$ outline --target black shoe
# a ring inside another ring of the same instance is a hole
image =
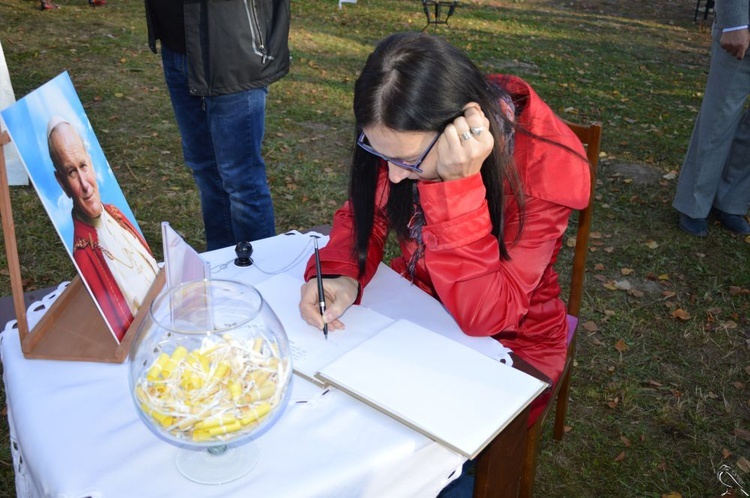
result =
[[[680,214],[679,226],[684,231],[692,235],[699,237],[705,237],[708,235],[707,218],[692,218],[684,214]]]
[[[750,235],[750,224],[743,215],[730,214],[714,208],[713,213],[717,220],[719,220],[724,227],[739,235]]]

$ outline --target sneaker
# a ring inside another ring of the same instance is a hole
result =
[[[719,220],[724,227],[739,235],[746,235],[750,234],[750,224],[743,215],[730,214],[714,208],[713,213],[717,220]]]
[[[680,214],[679,226],[684,231],[692,235],[699,237],[706,237],[708,234],[707,218],[692,218],[684,214]]]

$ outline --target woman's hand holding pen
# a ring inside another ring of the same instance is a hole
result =
[[[328,331],[344,329],[346,325],[338,319],[354,302],[357,296],[359,288],[357,280],[350,277],[343,276],[323,279],[326,307],[325,315],[321,317],[319,305],[319,298],[316,279],[311,279],[302,286],[300,303],[299,307],[301,316],[305,322],[322,330],[325,321],[328,325]]]
[[[437,145],[439,153],[437,168],[437,174],[443,182],[467,177],[479,172],[484,161],[490,154],[494,145],[493,135],[489,131],[489,121],[477,103],[468,103],[464,109],[464,114],[446,126],[441,139]]]

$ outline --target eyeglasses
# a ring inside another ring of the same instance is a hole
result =
[[[399,167],[418,173],[423,173],[422,169],[419,167],[425,158],[429,153],[438,140],[441,134],[439,131],[426,149],[417,160],[417,161],[412,164],[388,157],[378,152],[365,142],[366,138],[364,132],[362,132],[357,141],[357,145],[365,151]]]

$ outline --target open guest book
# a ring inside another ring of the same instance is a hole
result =
[[[327,342],[320,331],[302,321],[297,307],[299,291],[302,281],[288,275],[278,275],[256,286],[285,326],[291,344],[293,368],[298,374],[321,383],[329,383],[468,458],[473,458],[548,386],[545,382],[489,357],[474,349],[405,319],[393,320],[363,306],[352,306],[342,318],[346,325],[346,330],[330,332]]]

